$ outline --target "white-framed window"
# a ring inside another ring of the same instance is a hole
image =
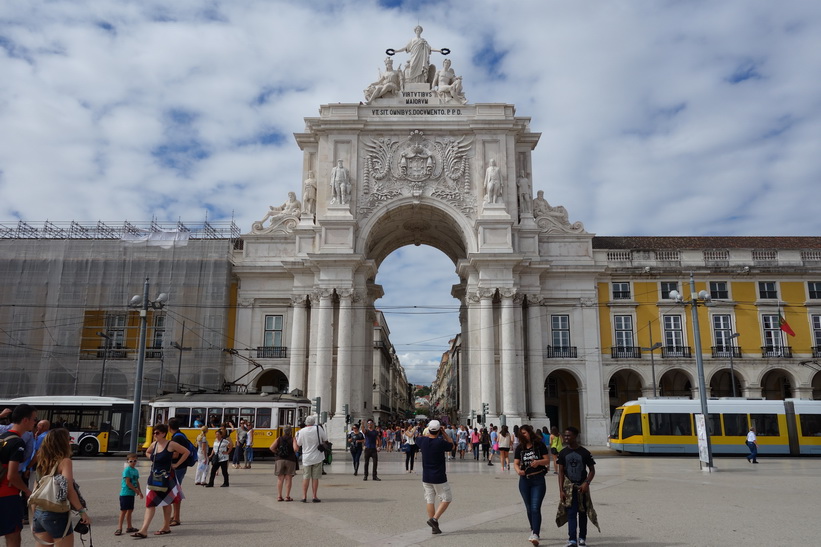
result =
[[[279,347],[283,346],[283,315],[265,315],[263,345],[265,347]]]
[[[716,350],[722,352],[731,351],[732,344],[732,340],[730,337],[733,333],[732,329],[731,318],[730,314],[714,314],[712,317],[712,324]]]
[[[729,299],[729,295],[728,284],[726,281],[710,281],[709,284],[709,289],[710,295],[712,299]]]
[[[783,338],[778,314],[764,314],[762,317],[762,321],[764,340],[764,345],[767,351],[780,349],[783,345]]]
[[[777,283],[773,281],[762,281],[758,283],[759,293],[759,299],[778,299]]]
[[[153,323],[152,340],[151,347],[159,349],[163,347],[165,337],[166,317],[165,315],[158,314],[154,316]]]
[[[123,348],[125,344],[125,333],[127,318],[126,314],[106,314],[106,334],[110,337],[107,341],[110,348]]]
[[[821,299],[821,281],[811,281],[807,282],[808,288],[808,295],[809,299]]]
[[[612,285],[613,296],[613,300],[627,300],[631,299],[631,290],[629,282],[613,282]]]
[[[672,281],[674,282],[665,281],[660,282],[661,295],[661,299],[670,299],[670,292],[674,290],[678,292],[678,282]]]
[[[814,344],[816,352],[821,351],[821,315],[815,314],[811,316]]]
[[[664,343],[667,354],[674,353],[680,353],[684,346],[684,341],[682,325],[682,317],[679,315],[663,315],[664,339]]]
[[[634,346],[633,327],[633,319],[631,315],[614,315],[615,343],[616,347],[621,348],[631,348]]]
[[[571,343],[570,334],[570,328],[569,315],[551,315],[552,346],[555,348],[560,348],[564,349],[570,347]]]

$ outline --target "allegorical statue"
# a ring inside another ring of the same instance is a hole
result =
[[[304,181],[303,200],[303,206],[302,211],[307,214],[312,215],[315,213],[316,205],[317,189],[315,177],[313,171],[308,171],[307,179]]]
[[[406,52],[410,54],[410,59],[407,67],[405,70],[405,81],[409,83],[431,83],[430,64],[430,56],[431,52],[437,52],[445,54],[450,52],[446,50],[433,49],[425,39],[420,36],[424,28],[417,25],[414,30],[416,37],[411,40],[405,47],[395,50],[395,53]]]
[[[462,76],[456,76],[451,66],[451,61],[446,58],[443,62],[443,68],[436,72],[432,86],[436,91],[439,98],[448,102],[453,101],[463,104],[467,103],[462,87]]]
[[[266,220],[271,219],[272,224],[276,218],[288,216],[297,217],[300,215],[301,209],[301,205],[300,201],[296,199],[296,194],[293,192],[288,192],[288,200],[280,206],[269,206],[269,210],[263,218],[263,219],[253,224],[253,228],[256,230],[262,229]]]
[[[495,204],[502,196],[502,177],[500,168],[496,164],[495,159],[491,159],[485,173],[484,184],[485,193],[484,202]]]
[[[561,218],[564,222],[568,222],[568,211],[562,206],[552,207],[544,198],[544,191],[538,190],[536,199],[533,199],[533,207],[532,209],[534,217],[538,218],[551,215],[552,214]]]
[[[351,186],[350,176],[348,169],[344,167],[343,160],[337,160],[337,166],[331,170],[330,184],[332,191],[332,196],[330,204],[348,204],[350,198]]]
[[[526,214],[531,213],[532,205],[532,194],[531,183],[526,173],[523,168],[520,176],[517,181],[517,185],[519,197],[520,212]]]
[[[365,104],[369,104],[374,100],[383,97],[392,96],[399,92],[402,86],[402,72],[398,70],[393,69],[393,60],[389,57],[385,59],[386,73],[380,73],[379,79],[375,82],[371,84],[364,90],[365,100]]]

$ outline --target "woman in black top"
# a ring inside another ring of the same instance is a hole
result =
[[[546,486],[545,477],[549,463],[549,451],[530,425],[523,425],[519,430],[519,443],[514,454],[514,469],[520,477],[519,482],[519,490],[525,504],[527,516],[531,526],[531,534],[528,540],[534,545],[538,545],[541,522],[541,506],[546,493]]]
[[[363,433],[359,431],[358,425],[353,425],[351,433],[348,436],[350,451],[351,452],[354,470],[354,476],[357,476],[365,439]]]

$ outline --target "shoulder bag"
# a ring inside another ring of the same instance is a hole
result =
[[[157,492],[163,493],[167,491],[169,486],[169,475],[167,470],[159,470],[155,468],[153,461],[152,462],[152,466],[146,481],[147,489]],[[152,450],[152,460],[156,456],[156,452]],[[156,448],[157,443],[155,443],[154,448]]]
[[[58,466],[54,466],[50,474],[41,477],[28,500],[28,505],[33,508],[36,507],[45,511],[65,513],[71,510],[70,504],[67,498],[67,484],[64,477],[58,476],[57,472]]]

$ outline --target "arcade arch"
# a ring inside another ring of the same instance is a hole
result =
[[[574,374],[568,370],[559,369],[551,372],[547,377],[544,384],[545,412],[552,426],[558,426],[560,430],[570,425],[577,425],[581,423],[580,395],[580,383]]]
[[[608,384],[611,416],[617,407],[629,401],[635,400],[643,395],[643,381],[641,376],[635,371],[628,369],[623,369],[615,372],[611,377]]]
[[[771,400],[782,400],[793,396],[793,387],[795,383],[791,374],[783,369],[772,369],[765,373],[762,378],[760,383],[761,387],[761,395],[764,399]]]
[[[733,397],[733,388],[731,382],[731,373],[729,368],[716,371],[712,376],[710,380],[710,391],[709,396],[714,397]],[[744,396],[742,379],[738,372],[734,370],[735,392],[736,396],[740,397]]]
[[[821,372],[817,372],[814,376],[811,383],[812,391],[812,400],[821,400]]]
[[[289,382],[285,373],[277,369],[268,369],[259,375],[255,382],[256,390],[261,392],[278,393],[284,393],[289,391]]]
[[[659,388],[658,392],[660,396],[669,397],[680,397],[693,398],[693,380],[689,373],[684,370],[675,368],[666,371],[662,374],[659,380]]]

